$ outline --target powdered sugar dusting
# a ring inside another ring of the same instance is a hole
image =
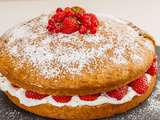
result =
[[[112,63],[121,64],[127,64],[128,61],[123,57],[124,51],[125,53],[124,48],[120,47],[119,48],[115,48],[115,50],[113,52],[113,57],[108,58],[111,59],[109,60],[114,62]]]
[[[37,37],[37,34],[32,33],[32,32],[29,27],[28,28],[25,24],[24,26],[20,26],[17,28],[13,29],[13,32],[12,30],[10,40],[8,44],[12,44],[12,41],[14,43],[16,39],[20,39],[27,38],[29,37],[33,39]]]
[[[15,46],[9,50],[12,55],[16,55],[17,53],[17,46]]]
[[[68,35],[68,34],[57,33],[52,35],[47,32],[46,28],[48,17],[48,15],[43,15],[39,17],[32,20],[9,31],[9,41],[6,46],[6,47],[11,55],[17,58],[20,58],[22,64],[27,61],[40,71],[38,72],[45,77],[50,78],[55,77],[61,74],[81,74],[81,73],[85,67],[89,72],[95,69],[91,65],[92,63],[97,64],[96,58],[100,58],[104,62],[108,61],[114,64],[128,64],[130,58],[133,62],[142,61],[141,55],[140,51],[144,51],[143,50],[137,40],[143,38],[138,33],[124,22],[120,22],[110,18],[105,18],[105,22],[100,22],[100,27],[95,35],[88,34],[82,35],[77,32]]]
[[[131,56],[131,57],[133,61],[134,62],[138,62],[143,60],[141,56],[134,54],[132,55]]]

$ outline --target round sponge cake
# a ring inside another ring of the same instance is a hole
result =
[[[123,85],[127,84],[143,75],[152,63],[155,56],[155,49],[153,39],[147,34],[130,23],[122,20],[111,17],[104,17],[106,18],[99,17],[99,27],[97,32],[95,35],[87,34],[81,35],[76,32],[68,35],[60,33],[56,34],[49,34],[46,29],[48,18],[49,20],[50,15],[41,15],[41,16],[14,27],[1,36],[0,41],[0,72],[5,76],[15,85],[25,89],[47,94],[58,95],[81,95],[98,93],[104,91],[109,91],[117,88]]]
[[[156,83],[157,71],[157,62],[155,50],[155,43],[153,37],[130,22],[112,17],[107,17],[98,16],[97,30],[95,34],[90,34],[91,30],[84,34],[80,34],[80,31],[72,32],[71,34],[57,33],[52,33],[48,28],[52,14],[45,14],[18,25],[9,30],[0,37],[0,88],[8,97],[11,101],[21,108],[41,116],[60,119],[94,119],[108,117],[124,112],[139,105],[141,103],[150,95]],[[78,21],[79,18],[65,16],[62,22],[57,24],[63,24],[63,31],[68,23],[64,23],[66,18],[72,21],[76,19],[80,29],[84,20]],[[72,13],[76,9],[84,11],[82,8],[72,7]],[[89,19],[97,17],[92,14],[88,14],[93,16]],[[60,7],[56,12],[62,11]],[[82,15],[88,15],[87,13]]]

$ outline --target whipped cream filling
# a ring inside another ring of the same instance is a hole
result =
[[[17,88],[13,86],[12,85],[10,81],[5,77],[3,77],[0,73],[0,89],[5,92],[7,92],[11,95],[14,96],[19,99],[20,103],[24,105],[29,107],[38,105],[43,104],[50,104],[54,106],[60,107],[67,106],[71,106],[73,107],[86,105],[90,106],[94,106],[103,104],[107,103],[114,104],[122,104],[132,100],[134,96],[140,96],[140,94],[136,93],[130,86],[128,89],[128,93],[120,100],[118,100],[114,98],[108,96],[105,92],[100,95],[96,100],[92,101],[86,101],[82,100],[77,96],[72,96],[71,100],[69,102],[65,103],[56,102],[52,97],[53,96],[48,96],[40,100],[32,99],[28,98],[25,96],[25,92],[26,90],[22,88]],[[149,74],[145,74],[147,78],[147,79],[149,83],[152,77]]]

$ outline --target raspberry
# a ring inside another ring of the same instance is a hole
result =
[[[84,34],[87,33],[87,28],[86,27],[82,25],[80,28],[79,32],[80,34]]]
[[[62,32],[66,34],[69,34],[77,31],[78,29],[79,31],[79,25],[76,19],[72,17],[66,17],[63,21],[63,25]]]
[[[88,13],[90,14],[83,14],[82,19],[82,24],[85,24],[86,26],[86,27],[90,28],[92,23],[92,27],[93,26],[97,27],[98,23],[98,20],[94,14]]]
[[[97,27],[98,25],[98,21],[97,17],[93,14],[91,14],[92,18],[91,16],[92,27],[93,26]]]
[[[147,69],[147,73],[153,76],[157,74],[158,70],[158,66],[157,61],[158,60],[154,59],[152,64],[148,70]]]
[[[55,21],[53,19],[49,19],[47,28],[50,33],[51,31],[52,33],[53,29],[55,29]]]
[[[138,93],[141,94],[143,94],[147,91],[148,87],[148,82],[146,76],[145,75],[143,76],[138,79],[134,81],[129,84],[132,88],[134,90]]]
[[[84,14],[79,13],[75,13],[75,15],[80,21],[81,19],[83,15]]]
[[[56,22],[52,19],[49,19],[48,24],[50,25],[54,25],[55,23]]]
[[[93,14],[83,14],[82,18],[81,16],[82,22],[82,24],[89,30],[90,30],[91,35],[92,34],[95,34],[97,30],[98,22],[98,21],[97,17]]]
[[[111,97],[116,98],[118,100],[120,100],[127,94],[128,90],[128,86],[127,85],[122,87],[121,87],[115,90],[113,90],[109,92],[107,92],[107,95]]]
[[[82,18],[81,16],[82,22],[82,23],[85,27],[90,28],[91,26],[91,18],[90,14],[83,14]]]
[[[95,34],[97,30],[97,27],[91,27],[90,32],[91,34]]]
[[[92,94],[94,95],[89,95],[79,96],[80,99],[86,101],[93,101],[97,99],[100,95],[101,94]]]
[[[62,23],[57,22],[53,22],[53,20],[51,18],[48,23],[48,24],[47,28],[49,32],[56,33],[63,31],[62,30]]]
[[[56,14],[57,13],[63,12],[63,9],[61,8],[57,8],[56,10]]]
[[[62,26],[63,28],[62,23],[55,23],[55,30],[54,28],[55,33],[58,33],[62,31]]]
[[[27,91],[26,90],[25,95],[27,98],[36,99],[40,99],[38,100],[42,99],[48,95],[41,94],[31,91]]]
[[[54,31],[52,30],[56,28],[52,25],[48,25],[47,28],[49,32],[50,32]]]
[[[74,14],[74,13],[70,7],[66,7],[64,10],[65,13],[67,17],[75,15]]]
[[[64,10],[64,12],[72,11],[72,9],[70,7],[66,7]]]
[[[65,13],[63,12],[58,12],[60,13],[56,13],[54,16],[53,15],[51,19],[54,19],[56,21],[54,22],[59,22],[63,21],[65,17]]]
[[[71,96],[52,96],[53,99],[57,102],[66,103],[64,102],[69,102],[71,100]]]

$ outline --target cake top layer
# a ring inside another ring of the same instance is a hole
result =
[[[65,88],[69,87],[69,83],[71,88],[79,88],[78,85],[86,86],[86,84],[95,83],[99,81],[96,86],[100,86],[101,84],[108,83],[107,81],[113,82],[114,79],[116,83],[119,80],[123,81],[126,80],[126,83],[128,78],[132,79],[136,78],[146,71],[146,69],[150,66],[153,59],[155,53],[154,46],[151,40],[145,38],[136,28],[131,26],[126,22],[122,20],[111,17],[98,17],[99,21],[99,26],[96,34],[80,34],[77,32],[70,34],[57,33],[51,34],[47,31],[46,27],[49,19],[51,15],[41,15],[41,16],[29,21],[14,27],[9,30],[1,37],[2,41],[0,46],[1,46],[1,63],[2,59],[6,57],[11,60],[14,65],[10,65],[12,70],[7,71],[10,75],[10,79],[11,78],[15,79],[15,75],[11,75],[9,71],[19,74],[20,70],[23,74],[21,79],[26,80],[29,78],[32,82],[34,84],[37,86],[44,86],[39,82],[45,80],[47,81],[46,85],[51,84],[53,88],[61,87],[65,86]],[[36,79],[37,83],[33,80],[30,79]],[[132,73],[132,75],[128,75]],[[67,83],[67,85],[63,84]]]
[[[126,65],[131,62],[138,63],[143,61],[143,51],[147,49],[153,51],[154,51],[153,44],[143,38],[143,36],[139,36],[139,33],[122,21],[108,18],[106,18],[106,21],[101,22],[96,34],[88,34],[82,35],[77,32],[70,34],[65,34],[61,33],[55,34],[49,34],[46,29],[47,22],[49,16],[43,15],[39,17],[32,20],[27,23],[22,24],[8,31],[4,36],[8,37],[8,41],[6,47],[9,52],[9,54],[20,60],[19,67],[23,66],[24,62],[28,62],[39,70],[40,74],[46,78],[52,78],[57,76],[63,73],[68,74],[81,74],[86,67],[88,72],[92,72],[95,68],[89,64],[96,64],[98,58],[102,63],[107,61],[113,64],[117,64]]]

